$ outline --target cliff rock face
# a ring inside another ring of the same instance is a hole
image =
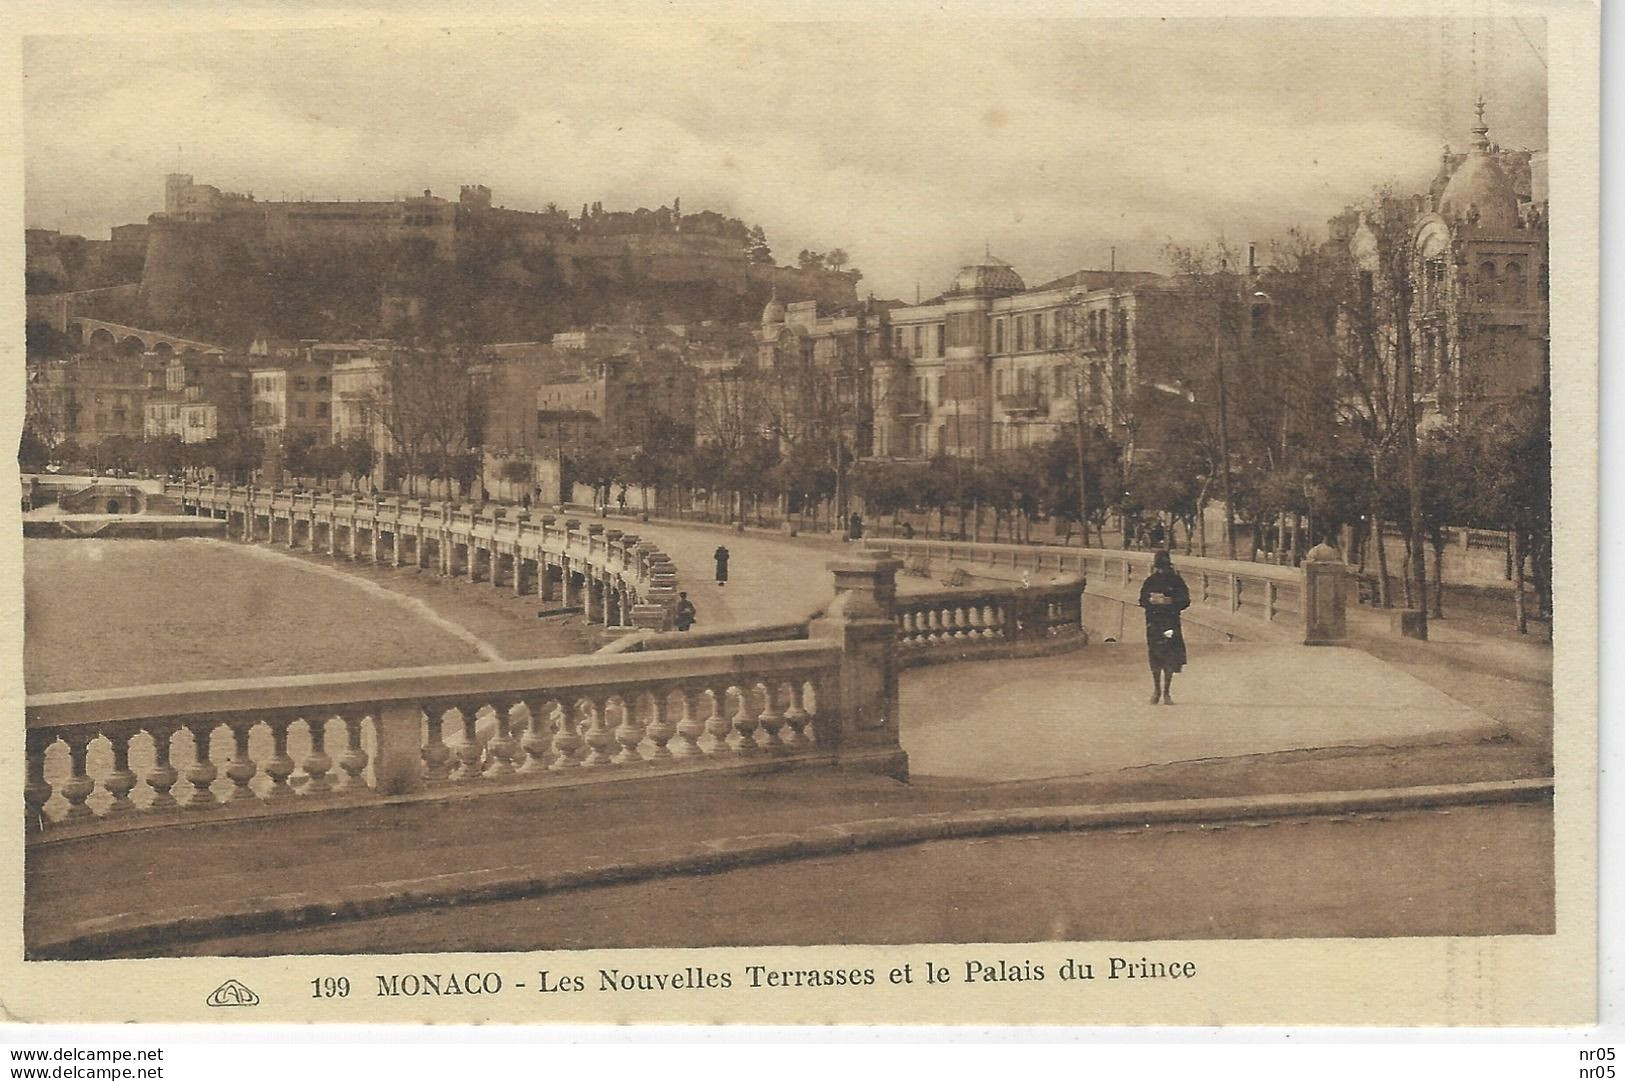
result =
[[[826,308],[856,304],[856,274],[801,269],[753,261],[741,236],[744,225],[715,215],[675,216],[669,211],[591,215],[575,221],[560,213],[512,211],[465,199],[460,205],[426,196],[394,203],[258,203],[248,199],[204,207],[196,212],[155,214],[149,223],[141,295],[152,324],[212,340],[238,341],[261,333],[287,338],[443,335],[474,341],[533,340],[573,325],[618,322],[753,321],[772,292],[787,300],[817,300]]]

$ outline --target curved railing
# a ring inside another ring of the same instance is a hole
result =
[[[614,628],[669,629],[677,595],[677,568],[670,556],[636,534],[550,513],[535,514],[494,505],[483,508],[442,502],[199,484],[185,482],[164,487],[187,510],[235,519],[245,540],[263,539],[296,547],[301,540],[314,551],[324,546],[319,533],[326,526],[326,549],[339,555],[338,530],[346,532],[351,559],[369,553],[370,560],[402,566],[410,543],[412,560],[419,566],[428,566],[427,547],[433,544],[442,574],[466,574],[473,581],[483,568],[494,586],[505,576],[515,593],[537,592],[549,600],[554,583],[544,568],[557,567],[567,608],[582,601],[589,620]],[[569,575],[591,569],[595,579],[614,585],[613,603],[595,599],[590,588],[583,597],[575,597]],[[459,547],[467,552],[460,569],[452,553]],[[358,539],[364,532],[370,541],[364,549]],[[527,574],[525,561],[535,564],[535,574]]]
[[[932,540],[902,540],[885,538],[866,541],[867,548],[888,550],[906,562],[917,559],[929,564],[948,563],[964,566],[971,574],[1010,577],[1025,573],[1033,579],[1043,576],[1082,576],[1087,594],[1106,596],[1137,606],[1139,585],[1151,570],[1153,552],[1093,548],[979,543]],[[1175,555],[1174,564],[1190,588],[1193,607],[1209,613],[1265,623],[1298,624],[1302,622],[1303,572],[1296,568],[1201,557]]]

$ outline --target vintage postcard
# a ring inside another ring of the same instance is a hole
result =
[[[6,341],[4,597],[7,838],[0,1008],[19,1021],[1218,1025],[1582,1025],[1596,1017],[1597,7],[1527,3],[1229,7],[624,5],[566,12],[505,4],[307,11],[18,5],[7,45]]]

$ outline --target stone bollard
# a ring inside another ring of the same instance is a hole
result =
[[[823,617],[809,624],[809,638],[839,645],[841,655],[834,707],[815,729],[819,747],[834,753],[840,765],[907,779],[907,756],[900,746],[898,704],[898,671],[893,604],[896,596],[895,575],[902,563],[886,554],[861,552],[827,564],[835,577],[836,596]]]
[[[1351,574],[1339,551],[1328,543],[1322,542],[1309,551],[1302,566],[1303,582],[1302,608],[1305,622],[1305,645],[1334,645],[1347,641],[1346,600]]]

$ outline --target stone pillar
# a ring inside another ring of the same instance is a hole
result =
[[[557,586],[551,575],[550,566],[542,553],[538,553],[537,568],[538,583],[537,584],[538,596],[544,602],[556,600],[557,596]]]
[[[900,746],[898,704],[898,671],[892,610],[895,597],[895,573],[903,564],[883,553],[860,552],[827,564],[835,577],[836,596],[823,617],[810,623],[810,639],[838,644],[842,655],[835,688],[821,688],[833,708],[821,711],[815,729],[819,748],[833,752],[842,765],[902,778],[907,777],[907,756]]]
[[[575,584],[568,564],[561,564],[561,575],[563,607],[568,608],[574,608],[581,605],[581,600],[578,588]]]
[[[512,570],[512,590],[515,596],[524,596],[524,558],[516,547],[513,557]]]
[[[416,704],[390,703],[375,713],[377,745],[374,765],[376,794],[382,796],[407,794],[420,791],[424,786],[422,737],[421,733],[422,715]]]
[[[1346,600],[1351,573],[1337,549],[1323,542],[1309,551],[1302,566],[1303,579],[1301,605],[1305,618],[1305,645],[1333,645],[1345,643],[1348,637],[1346,621]]]

